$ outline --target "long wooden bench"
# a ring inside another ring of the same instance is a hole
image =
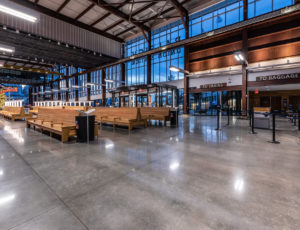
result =
[[[164,125],[166,125],[166,121],[170,120],[170,108],[151,107],[150,107],[141,107],[140,110],[142,119],[146,119],[147,121],[154,120],[164,121]]]
[[[145,119],[141,119],[140,112],[139,108],[95,108],[95,111],[91,114],[96,116],[95,120],[101,124],[112,124],[115,129],[116,124],[117,125],[122,126],[128,126],[129,131],[130,129],[131,131],[133,127],[138,126],[142,126],[147,127],[147,122]]]
[[[31,111],[30,109],[29,112],[30,114],[34,114],[37,115],[39,110],[39,108],[50,109],[61,109],[64,107],[58,106],[44,106],[42,107],[34,106]]]
[[[27,119],[26,122],[28,128],[33,127],[34,129],[38,128],[42,130],[43,131],[48,131],[52,137],[53,133],[57,134],[61,136],[61,141],[66,143],[69,139],[69,137],[76,136],[76,127],[75,116],[79,116],[80,112],[75,110],[59,109],[39,108],[39,110],[37,118]],[[98,128],[99,127],[95,126],[95,136],[98,136]]]
[[[0,110],[0,115],[5,118],[10,119],[13,121],[18,120],[29,118],[33,117],[32,116],[31,114],[25,114],[24,108],[22,107],[8,107],[6,106],[1,112]]]

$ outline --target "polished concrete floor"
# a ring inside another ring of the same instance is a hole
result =
[[[136,230],[161,229],[166,230],[221,229],[240,230],[255,229],[300,229],[300,134],[288,121],[281,121],[277,138],[281,143],[277,145],[266,142],[271,138],[270,130],[259,130],[257,135],[248,134],[248,121],[234,119],[229,127],[225,127],[220,131],[215,131],[216,120],[212,117],[186,117],[180,119],[179,128],[153,126],[146,129],[135,129],[130,133],[125,129],[118,129],[114,132],[110,127],[105,127],[101,130],[99,139],[89,144],[83,144],[72,142],[63,145],[59,140],[26,128],[23,121],[15,122],[0,120],[0,229],[27,230],[80,230],[84,229],[97,230]]]

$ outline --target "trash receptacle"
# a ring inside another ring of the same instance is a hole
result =
[[[179,110],[176,108],[172,108],[170,111],[170,118],[171,126],[177,126],[178,122],[178,116]]]
[[[93,141],[94,139],[95,133],[94,135],[95,121],[95,117],[94,115],[90,115],[88,116],[76,116],[76,126],[77,142],[87,142],[88,137],[89,137],[89,141]]]

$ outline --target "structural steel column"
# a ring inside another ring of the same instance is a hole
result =
[[[121,82],[122,80],[121,86],[125,86],[125,79],[126,81],[125,76],[125,63],[121,63],[120,66],[121,78]]]
[[[58,100],[61,100],[61,96],[60,87],[60,79],[58,82],[58,88],[57,86],[58,92]]]
[[[69,66],[66,70],[66,76],[67,74],[66,83],[66,89],[67,87],[66,92],[65,101],[68,102],[69,100]]]
[[[243,8],[244,20],[247,20],[248,18],[248,0],[243,0]]]
[[[50,99],[53,100],[53,90],[52,92],[53,88],[53,82],[54,78],[52,74],[52,81],[50,83],[51,95]]]
[[[146,59],[147,63],[147,75],[146,84],[151,84],[151,55],[147,55]],[[151,50],[151,31],[148,31],[148,50]]]
[[[29,98],[28,98],[30,106],[31,105],[33,105],[33,90],[31,86],[29,88]]]
[[[101,76],[102,92],[102,106],[106,106],[106,81],[105,83],[106,74],[105,69],[102,69],[101,72]]]
[[[75,101],[78,102],[79,100],[79,88],[75,88]],[[79,76],[77,74],[75,77],[75,85],[78,86],[79,86],[79,81],[78,80]],[[78,68],[76,68],[76,73],[78,73]]]
[[[189,77],[186,76],[186,74],[184,74],[184,106],[183,104],[184,110],[184,114],[189,114]],[[184,62],[185,70],[189,71],[189,50],[188,46],[185,46],[184,49]]]
[[[92,86],[87,86],[87,101],[90,101],[91,99],[91,88],[90,87]],[[88,72],[87,75],[87,82],[90,83],[91,81],[91,72]]]
[[[245,116],[247,115],[247,102],[248,98],[247,91],[248,75],[247,64],[245,63],[243,63],[242,68],[242,115]],[[246,60],[248,60],[248,35],[247,30],[245,30],[243,31],[242,40],[242,51],[244,55]]]

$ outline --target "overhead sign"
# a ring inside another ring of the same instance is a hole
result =
[[[9,92],[18,92],[18,88],[17,87],[13,88],[9,87],[10,88],[0,89],[0,94],[3,94]]]
[[[200,85],[200,89],[207,89],[218,88],[227,87],[227,83],[213,83],[215,84],[210,84]]]
[[[266,76],[262,76],[256,77],[256,81],[270,81],[283,80],[287,80],[300,78],[300,74],[296,73],[291,73],[293,74],[286,74],[276,75]]]

